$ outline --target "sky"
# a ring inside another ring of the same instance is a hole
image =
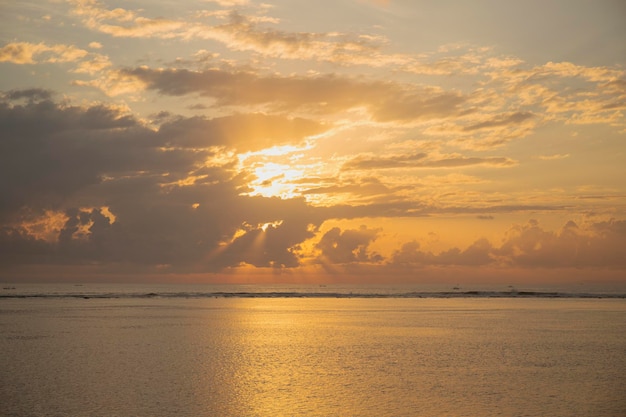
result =
[[[626,283],[626,3],[619,0],[438,1],[406,0],[195,0],[54,0],[20,1],[0,0],[0,281],[204,282],[209,283]]]

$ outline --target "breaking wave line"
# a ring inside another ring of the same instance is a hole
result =
[[[449,291],[427,292],[401,292],[389,293],[367,292],[309,292],[305,291],[235,292],[211,291],[209,292],[149,292],[145,293],[131,292],[94,293],[90,292],[42,293],[31,293],[9,292],[0,294],[0,299],[44,299],[67,298],[98,299],[143,299],[156,298],[179,299],[192,298],[196,299],[209,298],[340,298],[353,298],[357,299],[364,298],[372,299],[395,298],[536,298],[613,299],[626,299],[626,293],[583,293],[561,292],[523,291]]]

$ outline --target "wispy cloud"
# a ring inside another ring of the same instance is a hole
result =
[[[0,50],[0,62],[9,62],[15,64],[21,64],[52,63],[75,62],[85,57],[89,52],[71,45],[58,44],[52,45],[48,45],[42,42],[37,44],[25,42],[14,42],[5,45]]]
[[[350,161],[343,165],[343,170],[364,169],[381,169],[404,168],[456,168],[465,166],[484,165],[482,166],[505,167],[515,166],[516,162],[511,159],[503,157],[475,157],[455,156],[439,158],[428,158],[428,154],[423,153],[412,155],[401,155],[385,157],[365,156],[358,157]]]
[[[555,154],[551,155],[540,155],[539,154],[538,159],[543,160],[547,160],[545,161],[552,160],[556,160],[565,159],[570,157],[570,154]]]
[[[194,71],[170,69],[153,69],[142,67],[124,70],[120,73],[126,77],[133,77],[145,84],[147,88],[164,94],[177,96],[189,94],[197,94],[215,98],[220,105],[269,105],[276,110],[288,108],[292,110],[300,109],[319,114],[338,112],[358,107],[367,107],[376,121],[406,121],[433,118],[445,118],[459,113],[464,97],[459,93],[382,81],[364,81],[346,77],[330,75],[312,77],[298,76],[262,75],[247,71],[235,70],[211,69],[203,71]]]

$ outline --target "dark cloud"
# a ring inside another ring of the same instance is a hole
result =
[[[155,90],[163,94],[176,96],[195,94],[212,97],[217,100],[217,105],[241,105],[270,104],[278,110],[286,110],[305,109],[315,113],[329,113],[357,107],[367,107],[374,119],[380,121],[407,121],[425,118],[442,118],[461,113],[460,106],[467,100],[458,93],[381,81],[368,81],[332,75],[312,77],[268,75],[262,76],[255,73],[235,70],[211,69],[199,72],[182,69],[153,69],[141,67],[122,71],[124,76],[132,76],[144,82],[148,89]]]
[[[381,169],[406,168],[454,168],[477,165],[506,167],[515,165],[517,163],[511,159],[503,157],[451,157],[436,159],[428,158],[428,155],[424,153],[418,153],[409,155],[398,155],[386,157],[372,156],[359,156],[345,163],[342,168],[344,170],[358,170]]]
[[[12,90],[5,93],[4,97],[9,100],[17,100],[21,99],[34,100],[47,100],[52,98],[53,92],[49,90],[40,88],[29,88],[31,89]]]
[[[254,226],[247,224],[243,224],[241,230],[245,232],[221,250],[217,251],[210,259],[213,266],[222,267],[237,266],[244,263],[260,267],[269,267],[278,268],[299,266],[300,262],[297,252],[300,248],[300,244],[307,239],[314,237],[315,232],[321,223],[316,217],[311,208],[307,206],[303,199],[282,200],[278,199],[264,199],[256,197],[244,202],[252,206],[256,203],[260,203],[259,211],[263,211],[263,206],[269,203],[276,203],[281,207],[282,213],[275,212],[277,220],[263,224],[259,223]],[[255,216],[246,216],[251,219]]]
[[[466,100],[461,94],[453,92],[438,92],[426,90],[424,91],[412,91],[396,97],[390,96],[385,97],[378,105],[373,106],[373,115],[375,120],[383,122],[398,121],[408,121],[420,119],[434,119],[447,117],[460,114],[460,107]]]
[[[492,245],[485,239],[480,239],[463,251],[457,248],[453,248],[436,255],[431,252],[420,250],[420,245],[416,242],[410,242],[403,245],[400,250],[396,251],[392,257],[391,263],[401,265],[469,265],[473,266],[486,265],[492,263],[494,259],[491,257]]]
[[[422,160],[429,156],[425,153],[416,153],[418,154],[402,155],[398,155],[387,157],[359,156],[353,159],[343,165],[342,169],[348,170],[353,169],[384,169],[391,168],[408,167],[420,165]]]
[[[328,264],[342,264],[356,262],[379,262],[383,260],[382,256],[376,253],[369,253],[368,247],[376,238],[379,232],[379,229],[369,229],[365,226],[362,226],[358,229],[349,229],[342,232],[340,228],[334,227],[323,235],[316,247],[321,251],[320,262]]]
[[[42,209],[58,207],[62,201],[79,190],[102,181],[104,175],[113,172],[145,169],[151,158],[146,151],[150,146],[146,139],[150,132],[144,128],[133,118],[105,106],[95,106],[88,108],[59,105],[48,100],[43,100],[20,105],[13,105],[7,102],[0,103],[0,125],[3,133],[0,139],[0,193],[4,196],[0,201],[0,221],[11,212],[23,206],[34,206]],[[32,92],[25,92],[21,97],[36,97]],[[13,92],[14,97],[21,95]]]
[[[351,194],[354,196],[366,197],[379,196],[386,196],[398,191],[409,187],[397,187],[391,188],[382,183],[380,180],[374,177],[368,177],[362,179],[341,181],[338,179],[334,179],[335,184],[305,189],[299,192],[304,195],[319,194]]]
[[[256,151],[273,146],[300,143],[305,137],[320,133],[325,130],[325,126],[311,120],[300,118],[290,118],[282,116],[257,114],[237,114],[211,119],[201,117],[187,118],[180,118],[164,123],[159,130],[159,135],[165,143],[178,146],[199,148],[211,146],[226,146],[241,152]]]
[[[481,265],[529,267],[536,268],[558,268],[567,267],[582,268],[589,267],[622,268],[626,266],[626,260],[623,255],[623,249],[626,244],[626,221],[613,220],[590,225],[588,229],[582,230],[571,220],[559,232],[545,231],[536,220],[531,220],[528,224],[515,227],[511,229],[500,247],[495,247],[485,239],[479,239],[464,250],[453,248],[434,255],[431,251],[422,251],[417,241],[405,244],[392,255],[390,263],[403,266],[412,265],[458,265],[473,266]]]
[[[527,225],[515,227],[511,230],[507,239],[495,254],[516,265],[538,267],[557,267],[561,266],[576,267],[626,267],[626,261],[623,250],[626,245],[626,221],[618,221],[614,220],[592,224],[588,230],[581,230],[576,223],[570,221],[558,232],[545,231],[537,221],[532,220]]]
[[[275,144],[294,143],[324,127],[306,120],[259,114],[229,116],[215,119],[185,118],[163,113],[159,129],[147,128],[137,119],[114,108],[101,105],[80,107],[51,101],[46,93],[35,91],[13,92],[0,103],[0,196],[0,265],[89,265],[121,270],[142,267],[174,272],[217,271],[245,264],[261,267],[290,268],[300,265],[301,244],[315,237],[325,219],[426,216],[436,210],[431,206],[390,196],[395,191],[373,177],[310,189],[308,193],[348,193],[366,198],[366,202],[320,207],[311,206],[304,198],[282,199],[249,195],[251,172],[240,172],[235,160],[211,164],[215,152],[204,147],[252,150]],[[482,239],[464,250],[454,248],[436,255],[422,251],[414,243],[403,246],[389,261],[391,265],[492,265],[585,267],[590,266],[625,267],[626,221],[599,222],[583,230],[570,223],[558,233],[545,231],[535,222],[512,230],[499,248]],[[322,264],[382,263],[382,256],[368,249],[381,231],[364,227],[353,230],[330,229],[317,243]],[[461,164],[502,163],[499,159],[455,158],[433,160],[419,154],[378,160],[383,167],[393,162],[454,166]],[[480,208],[450,207],[436,211],[472,214],[555,209],[542,206],[497,206]],[[329,184],[336,179],[303,179],[303,184],[320,183]]]
[[[293,266],[299,264],[295,252],[298,244],[310,237],[322,220],[302,199],[290,200],[247,196],[249,178],[232,163],[217,165],[206,164],[212,152],[186,148],[186,141],[203,131],[207,144],[259,149],[276,134],[278,141],[300,140],[302,135],[319,127],[304,120],[268,117],[261,115],[243,115],[214,120],[178,118],[155,131],[144,126],[137,120],[114,109],[103,106],[82,107],[61,105],[45,99],[21,105],[4,102],[0,104],[0,122],[4,129],[0,143],[0,190],[3,197],[0,204],[0,264],[41,263],[59,264],[162,265],[173,270],[215,270],[244,262],[256,265]],[[63,222],[56,226],[56,241],[31,231],[28,223],[49,221],[46,213],[54,213]],[[264,237],[259,253],[248,252],[234,253],[261,230]],[[251,225],[245,234],[228,243],[244,224]],[[38,97],[33,93],[25,92],[12,97]],[[259,134],[253,130],[265,124],[268,128]],[[246,121],[249,126],[234,126]],[[231,137],[228,132],[230,125],[234,131]]]
[[[53,259],[53,246],[43,240],[37,238],[18,228],[3,226],[0,229],[0,267],[11,265],[26,265],[40,263],[45,263]]]
[[[531,119],[536,116],[530,112],[517,112],[515,113],[498,115],[489,120],[479,123],[464,127],[463,130],[466,131],[471,131],[511,125],[519,124],[527,120]]]

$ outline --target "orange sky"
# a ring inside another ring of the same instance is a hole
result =
[[[258,2],[250,0],[164,1],[40,1],[2,5],[0,33],[0,280],[259,282],[492,282],[513,283],[626,281],[626,69],[626,7],[619,1],[502,2],[498,1],[380,1]]]

